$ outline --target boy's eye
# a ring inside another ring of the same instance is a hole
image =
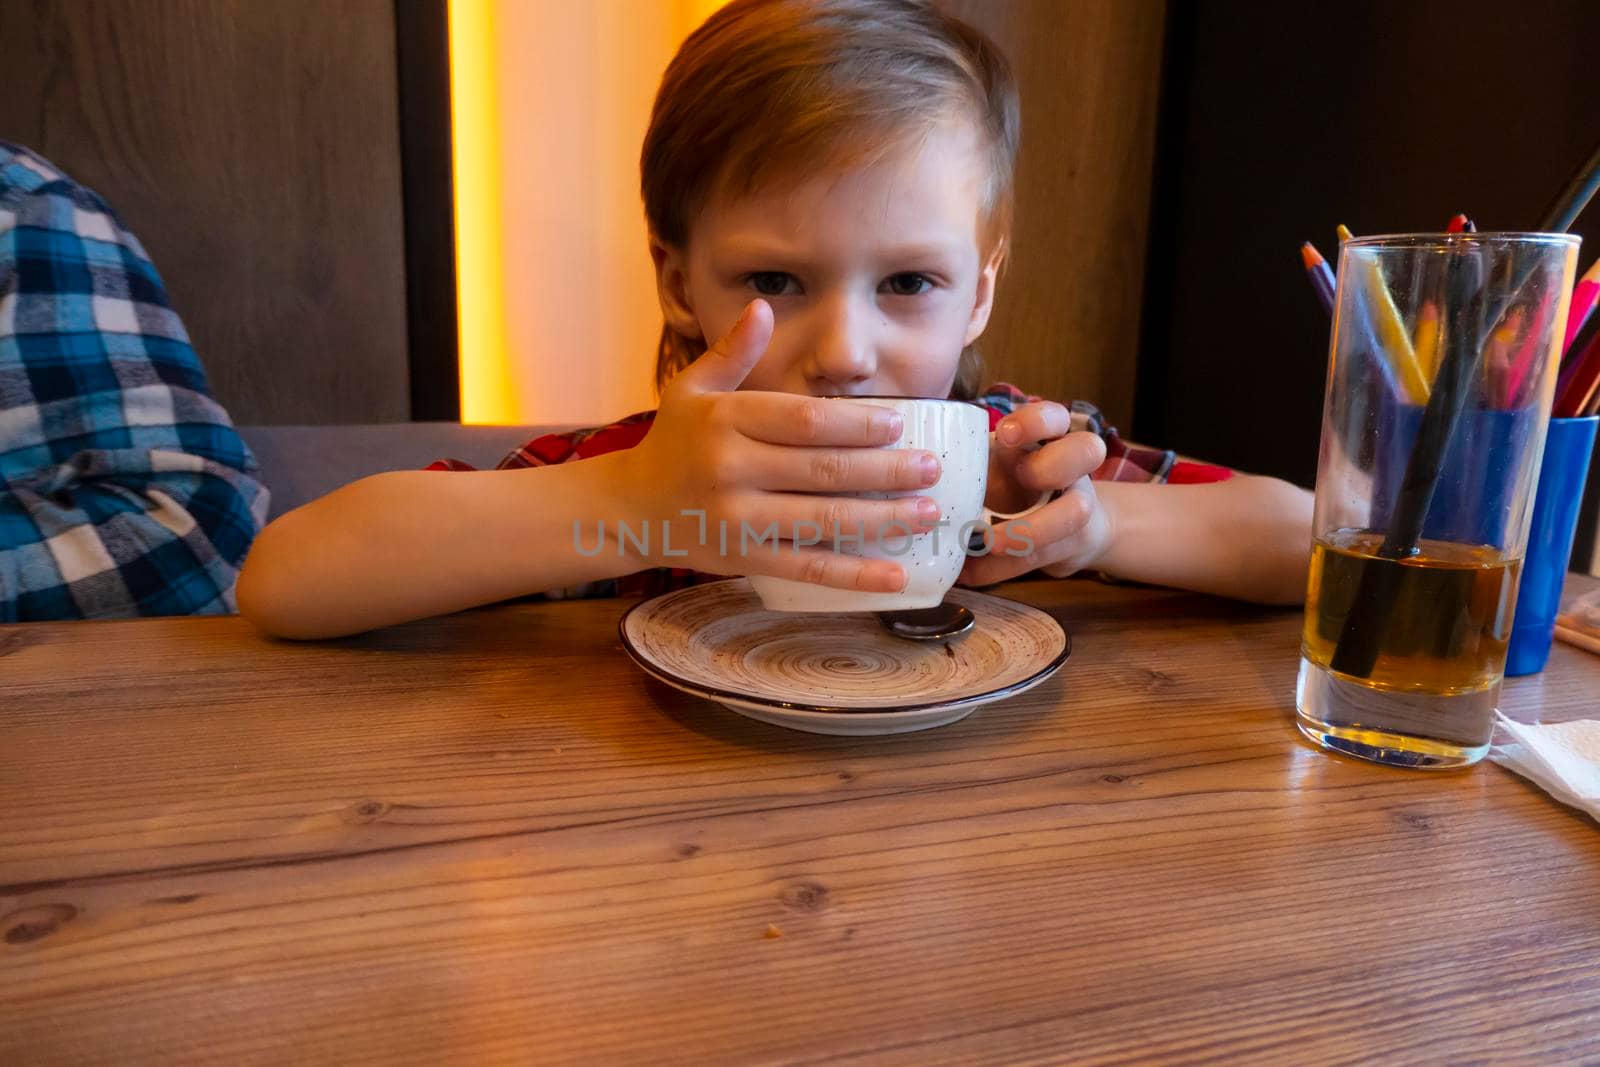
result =
[[[914,272],[904,272],[891,276],[885,283],[892,294],[903,296],[912,296],[919,295],[927,289],[932,287],[932,283],[925,275]]]
[[[793,279],[788,273],[774,271],[758,271],[748,275],[748,282],[759,294],[766,296],[774,296],[783,295],[788,292]]]

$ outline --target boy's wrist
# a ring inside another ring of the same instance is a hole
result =
[[[630,543],[619,535],[618,521],[632,517],[627,505],[631,488],[628,465],[619,461],[624,453],[611,453],[563,463],[498,473],[497,483],[509,487],[516,520],[509,548],[527,574],[530,591],[543,592],[554,568],[554,587],[564,587],[616,577],[642,569],[643,565]],[[548,546],[543,553],[522,551],[524,545]]]
[[[594,464],[596,475],[592,482],[589,530],[590,537],[598,537],[602,528],[606,554],[624,560],[632,570],[643,569],[651,562],[640,549],[640,542],[620,538],[620,525],[624,520],[637,525],[642,513],[641,503],[644,498],[639,448],[630,449],[601,455],[580,462]]]
[[[1115,492],[1109,493],[1102,492],[1101,487],[1090,484],[1096,495],[1097,509],[1100,513],[1102,529],[1100,546],[1092,561],[1085,565],[1085,569],[1097,570],[1109,577],[1116,577],[1119,570],[1117,548],[1122,539],[1125,523],[1128,517],[1120,505]]]

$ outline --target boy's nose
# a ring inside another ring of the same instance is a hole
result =
[[[822,327],[818,332],[809,375],[815,394],[846,394],[868,392],[876,370],[875,340],[872,335],[870,310],[853,308],[848,300],[837,300],[825,308]]]

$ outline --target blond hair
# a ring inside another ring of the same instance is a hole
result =
[[[956,113],[968,117],[981,133],[989,164],[982,208],[982,237],[990,250],[1002,251],[1010,233],[1014,166],[1020,135],[1020,104],[1009,66],[997,47],[979,31],[919,0],[732,0],[688,37],[667,69],[657,95],[641,156],[641,188],[648,225],[654,240],[681,249],[687,245],[691,225],[712,194],[748,194],[780,171],[799,167],[844,169],[871,164]],[[686,337],[664,324],[660,338],[656,374],[658,389],[706,350],[705,339]],[[962,354],[952,395],[971,399],[980,385],[981,359],[971,345]]]

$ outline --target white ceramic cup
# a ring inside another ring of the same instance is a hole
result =
[[[848,399],[890,408],[901,413],[904,427],[899,439],[884,448],[929,450],[940,460],[941,478],[933,487],[916,492],[845,494],[873,498],[927,496],[939,503],[943,526],[914,536],[895,527],[883,531],[884,539],[874,541],[871,529],[860,541],[853,538],[860,530],[841,531],[848,536],[835,540],[832,531],[819,531],[816,548],[867,558],[892,560],[901,564],[910,575],[905,589],[896,593],[855,591],[755,574],[748,579],[767,610],[793,612],[864,612],[912,610],[938,606],[957,579],[967,558],[969,537],[975,529],[1031,514],[1054,496],[1046,491],[1034,505],[1021,512],[1001,515],[984,507],[991,440],[986,409],[963,401],[938,399],[861,397]],[[794,542],[785,542],[776,551],[794,552]]]

